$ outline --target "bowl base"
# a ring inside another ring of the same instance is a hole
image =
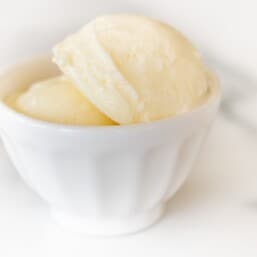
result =
[[[132,216],[127,217],[123,219],[117,218],[108,219],[104,218],[85,218],[77,217],[61,211],[54,209],[51,210],[52,215],[57,222],[59,224],[65,228],[75,232],[87,235],[98,236],[116,236],[135,233],[145,229],[149,227],[158,221],[162,215],[164,211],[164,203],[147,212],[138,215]]]

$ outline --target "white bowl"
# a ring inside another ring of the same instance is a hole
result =
[[[91,127],[71,126],[49,123],[33,119],[20,114],[9,108],[1,101],[0,106],[0,132],[7,151],[20,174],[30,187],[36,191],[49,205],[51,211],[57,222],[71,229],[88,234],[101,235],[115,235],[135,232],[145,228],[157,221],[162,214],[166,203],[181,185],[191,170],[207,130],[218,109],[220,94],[218,89],[206,103],[190,112],[172,118],[145,124],[122,126]],[[15,89],[29,86],[32,82],[58,74],[57,70],[48,57],[43,57],[31,60],[15,67],[1,76],[0,81],[0,100]]]

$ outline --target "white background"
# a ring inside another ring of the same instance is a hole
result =
[[[41,200],[24,185],[7,158],[2,146],[0,146],[0,257],[6,257],[81,256],[108,256],[117,257],[130,256],[166,257],[170,256],[181,257],[257,257],[257,164],[255,160],[257,151],[257,138],[253,140],[249,133],[219,116],[193,173],[185,185],[170,203],[166,218],[158,225],[146,232],[132,237],[105,239],[87,238],[71,234],[60,229],[54,224]],[[186,34],[211,63],[215,63],[214,68],[233,71],[227,79],[232,82],[231,93],[239,86],[243,92],[248,85],[243,81],[250,81],[257,86],[257,17],[256,13],[257,5],[256,0],[190,0],[128,0],[124,1],[112,0],[0,0],[0,67],[7,65],[36,54],[50,51],[53,45],[95,16],[112,12],[134,12],[147,14],[159,18],[172,24]],[[240,81],[236,78],[238,74],[245,79]]]
[[[5,64],[38,52],[47,51],[67,34],[77,29],[89,20],[97,15],[114,12],[134,12],[148,14],[171,23],[187,35],[196,45],[202,52],[207,53],[213,58],[228,65],[232,65],[235,69],[239,68],[244,73],[257,79],[257,34],[256,26],[257,22],[256,13],[257,6],[255,0],[143,0],[26,0],[0,0],[0,65]]]

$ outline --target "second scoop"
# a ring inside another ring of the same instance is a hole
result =
[[[50,122],[73,125],[114,125],[115,123],[102,113],[76,89],[72,82],[64,76],[59,76],[32,84],[25,92],[15,92],[8,97],[5,102],[17,111],[34,118]]]

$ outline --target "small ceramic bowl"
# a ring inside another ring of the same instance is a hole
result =
[[[157,221],[162,215],[166,203],[182,184],[192,168],[195,159],[208,129],[217,111],[221,93],[217,89],[204,104],[187,113],[171,118],[150,123],[125,126],[76,126],[62,125],[39,121],[18,113],[0,101],[0,130],[3,142],[10,157],[24,181],[48,203],[52,214],[57,222],[73,230],[88,234],[99,235],[117,235],[135,232],[145,228]],[[0,100],[15,90],[27,87],[32,83],[58,74],[57,70],[48,57],[40,57],[14,67],[0,77]]]

